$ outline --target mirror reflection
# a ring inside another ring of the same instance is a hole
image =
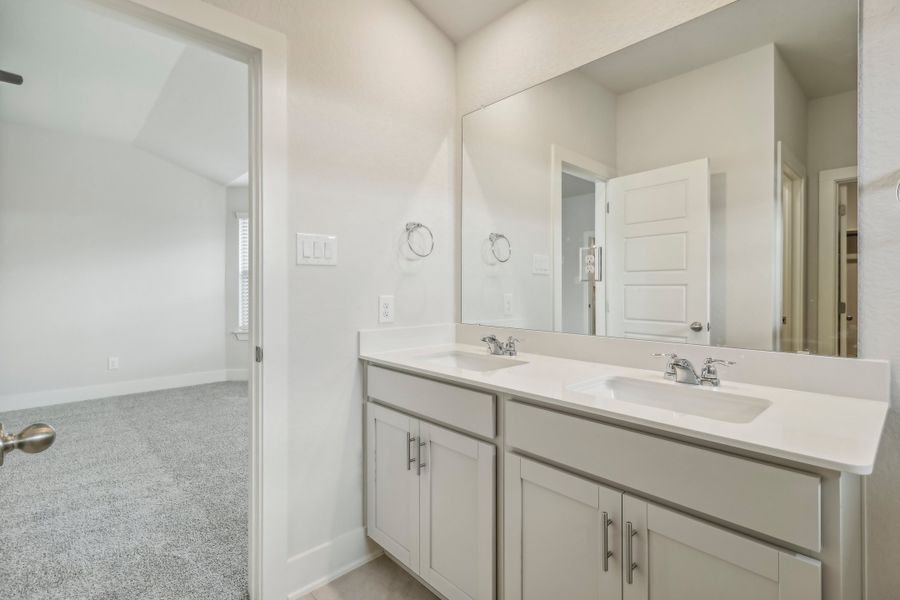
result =
[[[857,355],[857,4],[851,0],[740,0],[710,14],[476,111],[463,117],[462,317],[464,322],[583,334],[846,356]]]

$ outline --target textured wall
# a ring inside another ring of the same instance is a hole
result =
[[[291,364],[289,411],[288,553],[302,563],[305,553],[324,544],[325,564],[334,571],[361,556],[346,556],[344,564],[332,542],[352,537],[357,548],[363,540],[362,375],[357,353],[357,330],[377,327],[377,295],[395,294],[397,326],[453,321],[455,304],[453,198],[455,102],[454,45],[406,0],[207,0],[216,5],[286,34],[288,47],[289,220],[284,229],[290,240],[296,232],[338,234],[340,265],[334,268],[292,266],[289,278],[289,357]],[[400,240],[406,221],[422,221],[435,231],[435,251],[427,260],[409,261],[401,251]],[[292,589],[309,582],[295,581]]]
[[[892,398],[895,406],[889,416],[875,472],[867,481],[868,557],[868,600],[894,600],[900,596],[900,570],[897,566],[900,555],[900,416],[895,405],[900,395],[900,279],[900,207],[895,192],[900,176],[900,41],[900,6],[896,0],[865,0],[862,4],[862,20],[863,30],[860,115],[860,302],[860,350],[863,357],[890,359],[892,364]]]

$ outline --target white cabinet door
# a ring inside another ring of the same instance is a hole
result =
[[[417,420],[375,404],[367,403],[367,531],[369,536],[398,560],[415,572],[419,567],[419,479],[415,463],[417,439],[419,424]]]
[[[420,435],[422,444],[420,490],[421,495],[420,538],[421,560],[419,573],[423,579],[450,600],[491,600],[494,596],[494,564],[495,450],[494,446],[425,422],[420,422]]]
[[[622,545],[626,560],[623,564],[624,600],[821,600],[821,564],[817,561],[775,548],[715,526],[625,494],[623,504],[624,527]],[[627,533],[630,524],[634,532],[630,539]],[[632,559],[632,569],[628,564],[629,553]]]
[[[570,600],[620,600],[622,594],[620,540],[622,493],[615,490],[518,456],[506,454],[505,510],[505,584],[506,600],[546,600],[554,598]]]
[[[708,158],[611,179],[608,184],[607,254],[608,336],[630,337],[663,341],[709,344],[709,288],[709,173]]]

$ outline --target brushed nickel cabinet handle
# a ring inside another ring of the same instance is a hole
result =
[[[422,462],[421,457],[421,449],[427,444],[419,438],[419,442],[417,446],[416,460],[417,466],[417,476],[420,476],[423,468],[427,466],[427,464]]]
[[[409,433],[407,433],[407,446],[406,450],[407,456],[407,463],[406,465],[407,471],[411,471],[411,466],[416,460],[412,455],[411,445],[415,442],[416,438]]]
[[[609,550],[609,527],[614,523],[609,517],[608,513],[604,511],[601,513],[601,517],[603,526],[602,543],[602,568],[604,572],[608,572],[609,568],[609,559],[613,556],[613,552]]]
[[[637,563],[633,561],[633,537],[637,535],[637,531],[634,530],[632,522],[625,522],[625,551],[626,581],[628,585],[633,584],[633,571],[638,567]]]

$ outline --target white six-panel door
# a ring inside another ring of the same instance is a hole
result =
[[[709,159],[700,160],[610,179],[607,190],[609,213],[607,220],[607,287],[608,307],[607,332],[609,336],[705,344],[709,344]]]
[[[544,600],[555,598],[570,600],[621,600],[622,591],[620,542],[622,493],[590,481],[512,454],[506,454],[505,517],[505,600]]]
[[[367,531],[369,536],[402,563],[414,571],[419,569],[419,480],[415,458],[419,424],[417,420],[375,404],[369,403],[367,407]]]
[[[450,600],[491,600],[494,596],[494,506],[495,450],[494,446],[426,422],[420,422],[420,434],[424,452],[422,456],[420,535],[421,560],[419,573],[423,579]]]
[[[631,496],[625,494],[623,502],[624,529],[631,524],[635,533],[630,539],[623,533],[622,548],[627,556],[630,543],[633,568],[623,563],[623,599],[629,600],[822,600],[821,565],[818,561],[782,550]]]

